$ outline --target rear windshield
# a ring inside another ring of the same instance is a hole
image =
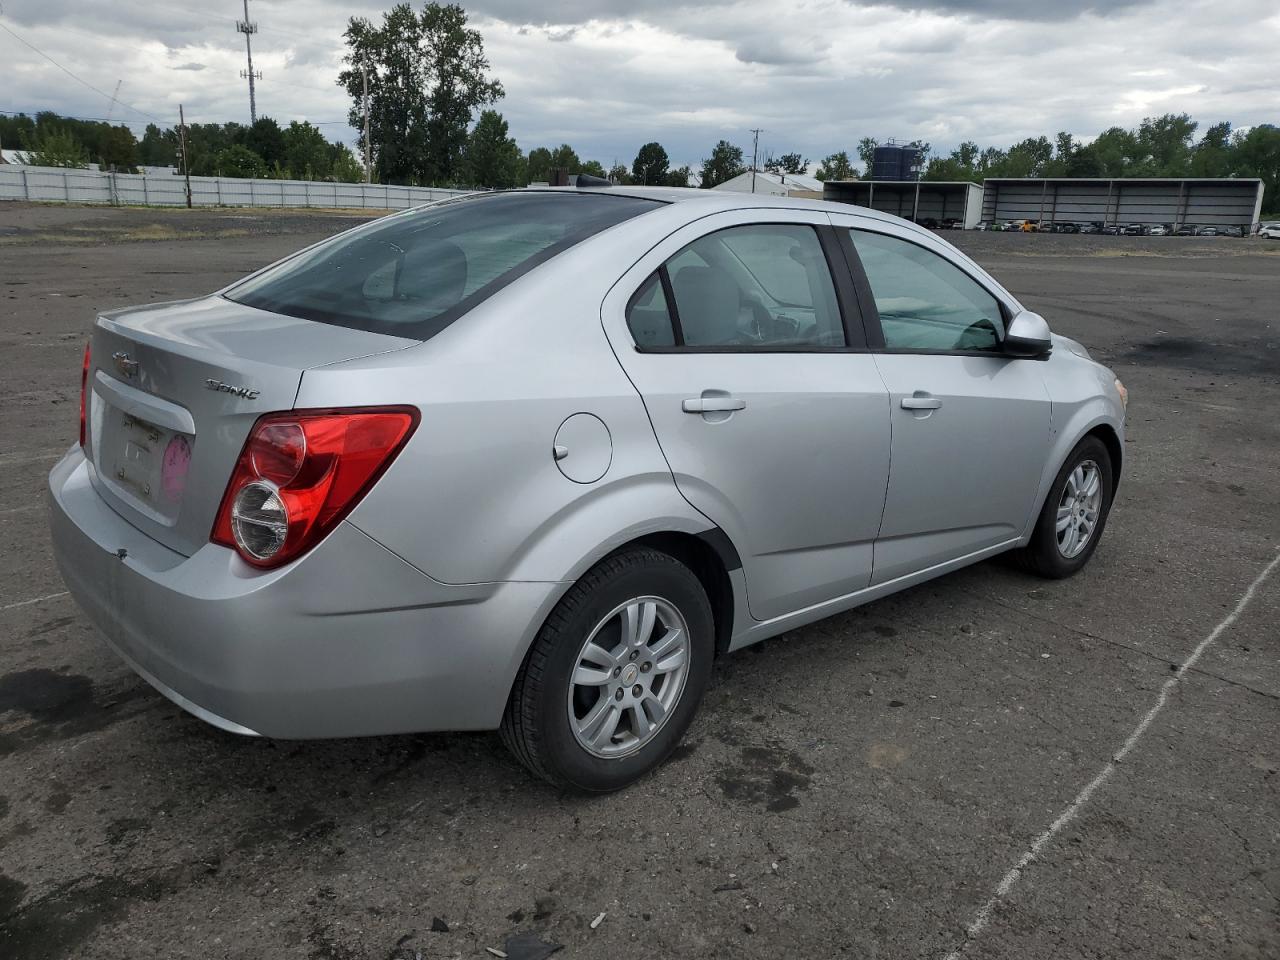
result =
[[[482,195],[438,204],[380,220],[344,233],[244,281],[225,294],[231,300],[268,311],[373,332],[426,340],[489,296],[540,263],[603,230],[661,205],[659,201],[600,193],[516,192]]]

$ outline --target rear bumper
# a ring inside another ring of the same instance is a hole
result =
[[[55,557],[68,589],[115,650],[147,681],[187,711],[231,732],[286,738],[321,738],[438,730],[491,729],[499,724],[512,681],[534,632],[559,594],[558,583],[444,585],[428,577],[346,522],[340,525],[311,553],[282,569],[262,572],[245,565],[232,551],[210,543],[186,558],[148,537],[115,513],[92,487],[88,465],[77,446],[50,473],[50,523]]]

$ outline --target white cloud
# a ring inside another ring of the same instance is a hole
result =
[[[1066,130],[1087,139],[1110,125],[1134,126],[1146,115],[1185,110],[1205,125],[1225,118],[1240,127],[1278,121],[1273,53],[1280,45],[1280,19],[1273,0],[1136,0],[1129,2],[986,0],[901,0],[873,5],[836,0],[660,2],[656,0],[574,0],[542,8],[507,0],[466,3],[508,96],[498,105],[523,148],[569,142],[586,158],[629,163],[642,142],[660,140],[676,163],[697,164],[721,137],[749,147],[749,128],[762,127],[761,152],[800,151],[814,161],[839,148],[852,150],[860,136],[924,138],[943,150],[964,139],[1004,146],[1024,137]],[[149,115],[173,123],[182,102],[190,123],[248,119],[243,36],[236,32],[237,3],[220,12],[191,0],[132,5],[95,0],[14,0],[1,21],[106,94],[124,77],[120,100],[112,115],[145,124]],[[350,104],[335,82],[343,51],[341,35],[350,14],[376,17],[390,2],[318,0],[251,0],[251,14],[261,26],[254,43],[259,113],[323,123],[330,137],[354,138],[344,121]],[[110,100],[82,86],[0,30],[0,63],[5,63],[0,108],[104,117]]]

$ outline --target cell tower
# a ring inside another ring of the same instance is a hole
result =
[[[248,5],[248,0],[243,0],[244,6],[244,19],[237,21],[237,31],[245,34],[246,39],[247,69],[240,72],[240,76],[248,80],[251,119],[251,123],[256,123],[256,112],[255,79],[262,79],[262,73],[254,71],[252,59],[251,36],[259,30],[257,24],[249,20]]]

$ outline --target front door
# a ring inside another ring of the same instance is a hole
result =
[[[731,538],[743,560],[749,610],[757,620],[771,619],[866,587],[871,579],[873,543],[880,524],[889,464],[889,399],[872,357],[849,339],[862,337],[861,323],[845,314],[857,307],[837,293],[829,263],[844,263],[825,216],[767,209],[716,215],[681,230],[653,250],[616,286],[604,305],[603,322],[620,361],[642,396],[681,495]]]
[[[1001,351],[1006,313],[997,297],[956,261],[909,238],[911,234],[883,224],[848,232],[874,302],[879,323],[870,336],[883,339],[883,349],[875,352],[876,364],[889,390],[892,425],[892,466],[882,525],[875,549],[873,583],[880,583],[1019,538],[1032,511],[1050,441],[1051,407],[1039,360],[1008,358]]]

